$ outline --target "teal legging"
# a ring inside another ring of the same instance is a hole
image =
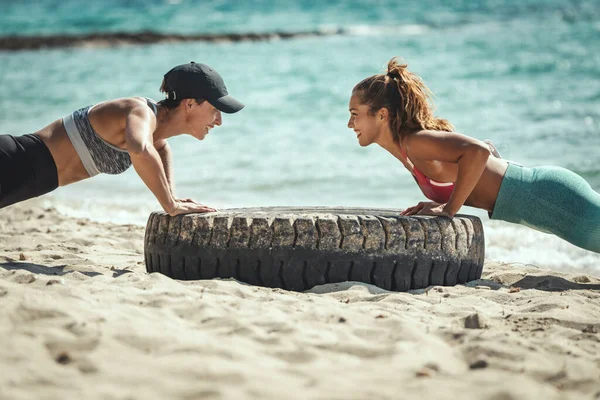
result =
[[[600,194],[593,190],[589,184],[580,176],[564,168],[551,166],[528,168],[510,163],[503,179],[491,218],[524,225],[547,233],[551,233],[579,247],[595,252],[600,253]]]

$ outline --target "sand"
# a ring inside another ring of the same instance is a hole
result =
[[[303,293],[251,286],[232,280],[181,282],[155,273],[147,275],[143,262],[143,226],[104,224],[66,217],[35,199],[0,211],[0,399],[372,399],[600,399],[600,279],[593,276],[561,273],[528,266],[486,261],[482,279],[465,285],[397,293],[358,283],[323,285]]]

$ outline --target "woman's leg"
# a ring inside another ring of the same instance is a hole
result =
[[[554,234],[581,248],[600,253],[600,194],[594,191],[588,183],[580,176],[566,169],[558,167],[548,167],[526,168],[511,164],[505,174],[491,219],[499,219],[528,226],[541,231]]]
[[[50,192],[58,187],[58,176],[55,162],[49,150],[38,136],[31,134],[20,136],[0,135],[0,208]]]
[[[541,193],[537,192],[538,196],[545,195],[545,200],[557,208],[555,212],[557,220],[563,221],[569,218],[569,222],[564,222],[555,228],[558,236],[581,248],[600,253],[600,193],[594,191],[587,181],[572,171],[558,167],[548,167],[544,168],[533,168],[536,172],[536,185],[540,187]]]

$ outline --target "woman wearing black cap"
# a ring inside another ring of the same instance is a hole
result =
[[[0,208],[53,191],[59,186],[67,185],[101,173],[120,174],[132,165],[145,184],[153,193],[165,211],[171,215],[199,212],[209,212],[215,210],[190,199],[175,198],[170,148],[166,139],[183,134],[190,134],[201,141],[215,125],[222,125],[221,112],[234,113],[242,109],[244,105],[229,95],[220,75],[207,65],[192,62],[174,67],[165,75],[160,90],[166,94],[166,99],[156,103],[149,99],[136,97],[111,100],[80,109],[32,134],[20,136],[0,135]]]

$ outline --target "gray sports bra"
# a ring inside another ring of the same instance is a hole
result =
[[[91,125],[89,120],[88,113],[93,106],[88,106],[75,111],[67,116],[63,118],[63,124],[66,130],[67,134],[90,177],[94,176],[100,173],[115,174],[120,174],[129,168],[132,164],[128,151],[117,147],[103,140],[95,131]],[[146,98],[148,106],[157,114],[157,105],[153,100]]]

